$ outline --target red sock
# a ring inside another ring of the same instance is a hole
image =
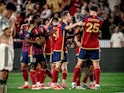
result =
[[[28,81],[28,70],[26,69],[27,70],[22,70],[22,74],[24,79],[24,81]]]
[[[84,77],[82,82],[85,83],[87,82],[88,77]]]
[[[55,69],[54,68],[53,72],[52,76],[53,74],[52,79],[53,84],[54,83],[57,83],[58,79],[58,77],[59,71]]]
[[[97,84],[99,84],[100,78],[100,69],[95,69],[94,72],[96,83]]]
[[[46,70],[45,69],[41,69],[40,72],[40,83],[44,83],[46,76]]]
[[[48,77],[52,78],[52,72],[51,74],[50,69],[49,71],[47,68],[46,73],[48,76]]]
[[[35,75],[35,71],[30,71],[30,78],[31,76],[32,85],[36,84],[36,80],[34,79],[36,79]]]
[[[94,74],[90,75],[90,82],[93,82],[94,80]]]
[[[78,76],[78,72],[79,74],[81,72],[80,68],[74,68],[74,73],[73,78],[73,82],[76,82]]]
[[[62,77],[65,81],[67,77],[67,72],[65,71],[63,71],[62,73]]]
[[[35,73],[37,81],[38,82],[40,82],[40,72],[39,68],[37,68]]]
[[[80,80],[77,80],[76,82],[77,86],[80,86]]]

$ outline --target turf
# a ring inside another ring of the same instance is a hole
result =
[[[21,73],[10,73],[10,75],[7,83],[8,87],[8,93],[124,93],[124,73],[101,73],[101,89],[99,90],[78,90],[72,89],[74,90],[69,90],[69,88],[71,84],[72,76],[74,74],[70,73],[68,75],[67,81],[67,85],[68,87],[66,89],[62,90],[50,90],[52,89],[46,90],[35,90],[27,89],[19,90],[18,87],[22,85],[23,85],[24,81],[23,83],[23,77],[22,79]],[[50,81],[50,80],[48,77],[45,82],[46,83]],[[60,79],[60,84],[61,82],[61,78]],[[61,74],[59,75],[61,76]]]

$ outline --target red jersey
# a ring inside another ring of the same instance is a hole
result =
[[[45,49],[45,54],[47,55],[51,55],[52,51],[52,37],[51,36],[47,36],[46,38],[46,42],[44,47]],[[46,34],[49,30],[46,29]]]
[[[19,37],[21,40],[24,40],[25,36],[26,38],[26,33],[30,27],[30,24],[23,24],[21,27],[19,34]],[[22,46],[22,52],[28,52],[28,48],[30,47],[30,43],[28,43],[24,41],[23,41]]]
[[[102,25],[103,21],[102,18],[101,18],[97,16],[95,17],[91,16],[87,16],[83,18],[82,21],[85,22],[84,30],[83,35],[81,39],[82,44],[82,48],[87,49],[99,49],[100,47],[98,39],[98,37],[100,33],[99,29],[103,26]]]
[[[35,40],[40,39],[41,36],[43,36],[43,32],[44,32],[42,27],[40,26],[38,27],[34,27],[30,32],[29,31],[27,35],[29,39],[30,38],[31,40]],[[44,50],[43,52],[43,47],[45,46],[39,45],[35,43],[36,44],[31,44],[30,48],[28,50],[28,54],[31,55],[38,55],[43,54]]]
[[[62,51],[64,49],[65,43],[65,30],[64,29],[66,25],[63,23],[62,23],[57,26],[57,30],[53,35],[54,38],[52,44],[53,42],[53,51]]]

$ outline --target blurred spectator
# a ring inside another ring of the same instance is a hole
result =
[[[74,16],[75,13],[78,7],[79,8],[81,9],[82,5],[83,5],[82,0],[71,0],[70,7],[69,11],[71,16]]]
[[[49,5],[52,10],[53,13],[58,12],[60,12],[62,1],[63,0],[47,0],[47,4]]]
[[[122,32],[120,32],[120,30],[119,26],[116,26],[114,30],[114,32],[111,37],[110,42],[110,47],[113,48],[119,48],[124,47],[124,36]]]
[[[32,13],[32,12],[34,8],[34,4],[30,1],[32,0],[26,0],[23,5],[23,6],[25,9],[26,16],[31,13]]]
[[[124,34],[124,11],[122,12],[121,13],[121,21],[122,31]]]
[[[48,5],[49,4],[45,4],[43,7],[43,10],[40,15],[40,18],[45,19],[46,19],[50,18],[52,14],[51,10]]]
[[[101,15],[103,14],[107,14],[108,16],[109,12],[109,8],[106,6],[104,1],[100,1],[99,4],[99,11]]]
[[[62,3],[60,10],[60,11],[64,10],[62,11],[69,10],[70,6],[70,1],[72,0],[63,0]]]
[[[121,1],[119,0],[107,0],[109,5],[110,10],[113,12],[114,11],[114,7],[115,5],[119,5]]]
[[[81,8],[81,14],[84,15],[85,15],[85,10],[88,5],[88,2],[87,1],[83,1],[83,4]]]
[[[77,8],[75,13],[74,16],[75,22],[79,22],[80,21],[82,17],[81,10],[80,8]]]
[[[102,39],[110,39],[110,35],[109,26],[110,26],[109,17],[107,14],[103,14],[105,15],[102,17],[104,17],[104,21],[101,29],[102,35]]]
[[[3,1],[0,1],[0,13],[1,15],[4,9],[5,9],[5,5]]]

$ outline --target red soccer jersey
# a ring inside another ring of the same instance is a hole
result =
[[[82,44],[82,48],[87,49],[99,49],[100,47],[98,39],[98,37],[100,33],[99,29],[101,28],[103,22],[102,18],[101,18],[97,16],[93,17],[94,16],[87,16],[83,18],[82,21],[85,22],[84,30],[83,35],[81,40]]]
[[[24,39],[26,36],[26,30],[27,32],[30,27],[30,25],[28,24],[23,24],[21,27],[20,31],[19,36],[21,40],[25,40]],[[24,52],[28,52],[28,48],[30,47],[30,43],[26,43],[28,42],[23,41],[22,46],[22,51]]]
[[[41,36],[43,36],[43,31],[44,33],[43,29],[44,30],[41,26],[39,27],[34,27],[29,33],[28,31],[28,36],[31,40],[35,40],[40,39]],[[38,55],[43,54],[44,50],[43,49],[44,46],[43,45],[33,44],[28,48],[28,54],[31,55]]]
[[[47,36],[46,39],[45,48],[44,46],[45,50],[45,54],[47,55],[51,55],[52,49],[52,40],[51,36]],[[47,33],[49,30],[46,30]]]
[[[54,39],[52,43],[53,43],[53,51],[59,51],[63,50],[64,46],[65,35],[65,31],[63,29],[62,24],[60,24],[57,26],[57,30],[53,35]]]

